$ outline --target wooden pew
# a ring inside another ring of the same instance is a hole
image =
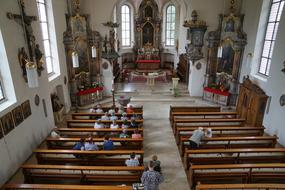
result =
[[[82,127],[94,127],[95,122],[99,120],[67,120],[67,126],[68,128],[77,127],[75,128]],[[102,120],[101,122],[106,125],[110,125],[113,121],[109,120]],[[143,119],[139,119],[141,120],[135,120],[139,127],[141,127],[143,124]],[[124,121],[120,120],[116,120],[116,123],[120,125],[123,124]],[[127,121],[130,122],[130,120]],[[88,124],[90,125],[87,125]]]
[[[107,134],[113,136],[119,136],[117,135],[112,135],[112,133],[120,133],[125,129],[121,128],[116,129],[106,128],[101,129],[89,128],[83,128],[79,127],[81,128],[54,128],[53,130],[60,134],[61,137],[78,137],[85,138],[89,135],[92,134],[93,137],[101,136],[103,135],[99,135],[96,133],[102,133]],[[125,130],[133,134],[136,129],[133,128],[129,128]],[[143,128],[137,128],[140,134],[143,135]]]
[[[178,118],[176,119],[183,118],[218,118],[216,117],[225,118],[238,118],[237,112],[173,112],[172,115],[172,125],[174,122],[174,118]]]
[[[108,185],[104,186],[94,185],[67,185],[49,184],[6,184],[0,189],[7,190],[14,189],[12,190],[21,189],[27,189],[32,190],[30,189],[45,190],[132,190],[134,189],[130,186],[112,186]]]
[[[172,113],[177,112],[219,112],[221,109],[221,107],[217,106],[174,106],[170,105],[169,118],[171,122],[173,118],[172,117]]]
[[[237,126],[237,122],[239,126],[244,126],[245,120],[246,119],[238,118],[201,118],[174,118],[173,124],[172,127],[173,131],[175,131],[177,126],[177,124],[184,124],[188,123],[193,125],[205,126],[209,126],[209,127],[217,125],[218,122],[219,126],[224,125],[230,126],[231,125]]]
[[[257,163],[259,164],[232,164],[210,165],[192,165],[188,171],[188,175],[190,187],[199,182],[204,183],[214,183],[212,182],[219,183],[284,183],[285,175],[285,163],[261,163],[263,164]]]
[[[210,164],[234,164],[257,163],[285,163],[285,148],[245,148],[239,149],[234,148],[230,149],[198,149],[192,150],[187,148],[184,155],[184,165],[187,170],[191,164],[197,165]]]
[[[199,184],[196,186],[196,190],[228,190],[232,189],[237,190],[237,189],[242,190],[244,189],[247,190],[251,189],[256,190],[284,190],[285,188],[285,184],[269,184],[259,183],[257,184]]]
[[[213,135],[213,137],[218,137],[237,136],[262,136],[264,133],[265,128],[263,127],[250,127],[230,126],[221,126],[223,127],[217,126],[219,127],[215,127],[211,128]],[[198,127],[177,127],[175,132],[174,133],[177,144],[181,143],[180,142],[180,137],[183,137],[190,138],[194,130],[198,129]]]
[[[133,106],[132,108],[134,111],[135,112],[143,112],[143,106]],[[101,109],[105,112],[107,112],[111,109],[113,109],[112,106],[102,106]],[[119,109],[117,106],[115,109],[115,111],[116,113]],[[127,107],[124,107],[124,111],[127,112]]]
[[[242,137],[237,136],[235,137],[218,137],[206,138],[202,139],[201,143],[199,147],[200,149],[219,148],[224,148],[222,149],[231,148],[271,148],[275,146],[277,142],[277,136],[252,136],[246,137],[242,136]],[[180,139],[181,143],[179,145],[179,150],[181,154],[181,156],[184,156],[185,148],[190,148],[189,143],[188,145],[184,144],[189,141],[189,138],[181,137]]]
[[[123,166],[125,165],[125,161],[130,158],[130,154],[135,153],[138,157],[140,163],[143,163],[143,157],[144,151],[142,150],[114,150],[108,151],[104,150],[94,151],[67,150],[59,150],[41,149],[37,149],[33,151],[36,156],[38,164],[67,164],[69,163],[83,165],[92,165],[103,166],[107,165],[112,166]],[[73,156],[76,155],[77,157]]]
[[[98,113],[82,112],[80,113],[72,113],[71,116],[72,114],[72,119],[74,120],[79,119],[83,120],[84,119],[92,119],[93,117],[97,118],[101,118],[105,113]],[[143,112],[137,112],[133,113],[127,113],[127,117],[131,118],[134,114],[141,118],[143,118]],[[118,117],[121,117],[122,115],[123,114],[116,113],[114,114]]]
[[[123,150],[127,150],[125,149],[132,150],[142,150],[143,146],[143,138],[136,139],[128,138],[112,138],[112,140],[114,143],[116,149]],[[75,143],[80,141],[80,138],[59,138],[47,137],[45,141],[46,141],[47,147],[50,149],[72,149]],[[93,138],[94,143],[95,143],[100,146],[98,147],[100,148],[103,143],[104,139],[105,138]],[[120,144],[123,143],[124,145]]]
[[[97,185],[110,185],[125,184],[130,185],[133,183],[139,183],[141,175],[144,170],[144,166],[133,167],[123,166],[81,166],[59,165],[38,165],[29,164],[21,166],[24,175],[25,183],[37,183],[38,179],[42,183],[50,183],[54,182],[59,183],[66,183],[67,179],[69,184],[90,184],[94,183]]]

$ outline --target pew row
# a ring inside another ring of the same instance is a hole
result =
[[[221,126],[223,127],[217,126],[219,127],[215,127],[211,128],[213,136],[214,137],[220,137],[239,136],[262,136],[264,133],[265,128],[263,127],[249,127],[229,126]],[[191,137],[192,134],[194,130],[198,129],[198,127],[177,127],[175,132],[174,133],[177,144],[181,143],[180,142],[180,137],[188,138]]]
[[[67,120],[67,126],[68,128],[72,128],[77,127],[75,128],[82,127],[94,127],[95,122],[99,120]],[[143,119],[138,119],[140,120],[135,120],[135,121],[138,125],[138,127],[141,127],[143,124]],[[101,121],[104,125],[105,124],[109,125],[114,122],[110,120],[103,120]],[[116,120],[116,123],[120,125],[123,124],[124,121],[122,120]],[[127,121],[130,122],[130,120]]]
[[[201,144],[199,146],[200,149],[221,148],[221,149],[236,148],[274,148],[277,142],[277,136],[253,136],[245,137],[241,136],[241,137],[237,136],[233,137],[232,136],[230,137],[219,137],[205,138],[201,140]],[[181,137],[180,139],[181,143],[179,145],[179,150],[181,154],[181,156],[184,156],[185,148],[186,148],[190,149],[189,140],[189,138]]]
[[[285,188],[285,184],[264,184],[261,183],[257,184],[198,184],[195,189],[198,190],[231,190],[229,189],[238,190],[236,189],[243,190],[250,190],[248,189],[257,190],[284,190]]]
[[[66,183],[67,179],[69,184],[85,184],[108,185],[118,185],[125,184],[130,185],[133,183],[139,183],[141,175],[144,170],[143,166],[134,167],[122,166],[82,166],[48,165],[34,165],[22,165],[21,167],[24,175],[25,183],[36,183],[39,181],[44,184],[45,183],[50,183],[54,182],[59,183]]]
[[[57,164],[61,165],[70,164],[84,165],[105,166],[105,165],[112,166],[124,166],[126,160],[130,158],[130,154],[135,153],[138,158],[140,163],[143,163],[143,159],[144,151],[142,150],[113,150],[105,151],[107,150],[91,151],[69,150],[59,150],[41,149],[37,149],[33,151],[36,156],[38,164]]]
[[[216,118],[238,118],[237,112],[173,112],[172,115],[172,124],[173,124],[176,117],[176,119],[183,118]]]
[[[143,112],[143,106],[133,106],[132,109],[134,112]],[[100,108],[105,112],[107,112],[111,109],[113,109],[113,107],[111,106],[104,106]],[[119,108],[120,107],[116,107],[115,110],[115,112],[118,112]],[[124,111],[127,112],[127,107],[124,107]]]
[[[80,119],[89,119],[96,118],[100,118],[106,113],[95,113],[86,112],[82,113],[72,113],[71,115],[73,120]],[[137,117],[143,118],[143,112],[135,112],[133,113],[127,113],[126,117],[132,117],[134,115],[139,116]],[[121,117],[122,115],[123,114],[116,113],[114,114],[118,117]]]
[[[61,137],[76,137],[87,138],[88,136],[88,135],[92,134],[93,137],[101,136],[105,134],[107,134],[111,136],[118,136],[124,129],[122,128],[115,129],[107,128],[98,129],[92,128],[84,128],[78,127],[80,128],[54,128],[53,130],[60,134]],[[124,130],[132,134],[136,130],[138,130],[141,135],[143,135],[143,128],[139,128],[135,129],[133,128],[129,128]]]
[[[219,164],[235,164],[258,163],[285,163],[285,148],[246,148],[238,149],[232,148],[234,149],[194,149],[196,150],[187,149],[185,150],[184,159],[184,165],[186,169],[189,169],[190,165]]]
[[[258,163],[256,164],[232,164],[210,165],[192,165],[189,170],[188,175],[190,186],[191,187],[199,182],[204,183],[284,183],[285,175],[285,163]]]
[[[8,190],[12,189],[15,190],[19,189],[38,190],[132,190],[134,189],[130,186],[112,186],[108,185],[104,186],[86,185],[67,185],[49,184],[7,184],[3,186],[2,187],[3,190]]]
[[[245,119],[239,118],[203,118],[174,118],[174,121],[172,127],[174,132],[176,129],[176,127],[178,123],[183,124],[181,123],[186,124],[199,125],[207,126],[211,127],[213,125],[218,125],[216,124],[223,125],[236,125],[237,123],[241,126],[243,126],[245,122]]]
[[[143,138],[134,139],[130,138],[112,138],[112,140],[114,143],[115,149],[124,150],[142,150],[143,148]],[[48,149],[71,149],[74,145],[75,143],[80,141],[80,138],[57,138],[49,137],[45,139]],[[97,144],[99,148],[101,148],[104,140],[104,138],[93,138],[93,142]]]
[[[174,106],[170,105],[169,118],[171,122],[173,118],[172,117],[172,113],[177,112],[217,112],[221,111],[221,107],[217,106],[202,106],[204,107],[200,106]]]

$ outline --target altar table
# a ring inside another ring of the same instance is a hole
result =
[[[139,69],[152,70],[159,69],[160,67],[160,60],[137,60],[136,62],[138,70]]]

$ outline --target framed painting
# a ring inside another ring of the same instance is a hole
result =
[[[19,106],[17,107],[13,110],[12,111],[13,118],[15,126],[17,126],[21,123],[22,123],[24,119],[23,114],[22,108],[23,107]]]
[[[1,121],[4,134],[7,135],[10,131],[14,129],[14,123],[13,121],[11,112],[8,113],[1,118]]]
[[[23,114],[24,118],[25,119],[31,115],[32,114],[29,100],[26,100],[25,102],[21,104]]]

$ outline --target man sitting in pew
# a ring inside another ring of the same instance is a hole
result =
[[[102,123],[101,119],[99,119],[95,122],[94,127],[96,129],[100,129],[104,128],[104,124]]]
[[[105,112],[105,116],[104,114],[101,118],[101,120],[106,121],[106,120],[110,120],[108,112]]]
[[[93,138],[91,136],[88,141],[89,142],[86,142],[84,146],[85,148],[85,150],[90,151],[95,150],[99,150],[98,146],[93,142]]]
[[[121,120],[128,120],[130,118],[127,117],[127,113],[125,112],[123,113],[122,114]]]
[[[200,144],[202,139],[205,137],[211,138],[210,137],[212,136],[211,132],[212,131],[206,128],[204,129],[201,127],[197,128],[199,129],[194,130],[192,135],[189,139],[190,147],[191,149],[195,149],[199,147]]]
[[[73,150],[85,150],[85,139],[83,138],[81,138],[79,142],[78,142],[74,145]]]
[[[116,113],[112,113],[110,119],[111,120],[118,120],[118,117],[114,114]]]
[[[134,166],[132,167],[139,166],[140,165],[139,160],[137,158],[135,153],[134,152],[130,155],[130,159],[126,160],[125,163],[126,165],[131,167]]]
[[[129,127],[128,122],[127,120],[123,120],[123,123],[121,127],[124,129],[130,128]]]
[[[114,143],[113,142],[109,136],[105,136],[103,146],[103,150],[112,150],[116,147],[114,147]]]
[[[136,119],[131,119],[130,126],[130,128],[138,128],[138,126],[135,120]]]

